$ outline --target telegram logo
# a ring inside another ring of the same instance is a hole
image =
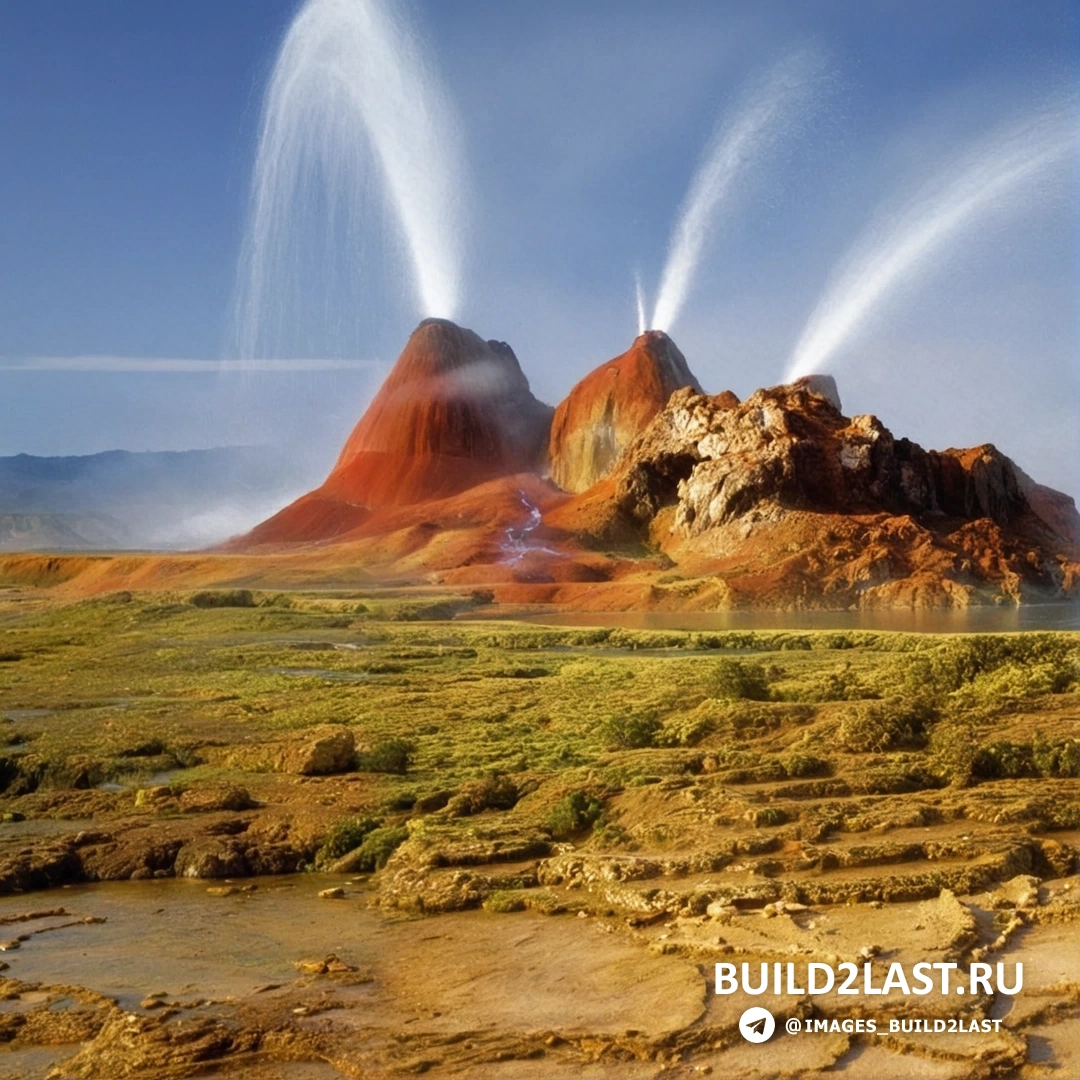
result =
[[[759,1006],[748,1008],[742,1015],[739,1024],[741,1035],[748,1041],[754,1043],[763,1043],[771,1037],[775,1029],[775,1020],[773,1016],[766,1008]]]

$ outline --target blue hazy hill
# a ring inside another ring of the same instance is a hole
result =
[[[227,447],[214,449],[161,452],[110,451],[91,455],[46,457],[23,454],[0,458],[0,550],[203,547],[249,527],[311,485],[316,478],[282,452],[264,447]]]

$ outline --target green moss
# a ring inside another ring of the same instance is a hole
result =
[[[1071,778],[1080,777],[1080,741],[1073,739],[1052,742],[1040,733],[1036,737],[1032,745],[1032,760],[1037,774],[1042,777],[1061,778]]]
[[[516,890],[500,890],[492,893],[484,900],[483,906],[486,910],[497,913],[511,913],[525,910],[527,905],[524,897]]]
[[[716,663],[708,687],[710,696],[723,700],[743,700],[766,701],[770,696],[769,682],[764,665],[758,662],[747,662],[730,659],[722,659]]]
[[[878,753],[899,747],[916,747],[924,745],[927,734],[939,715],[936,705],[927,698],[904,699],[899,698],[876,704],[850,709],[845,715],[838,733],[840,743],[847,750],[860,753]]]
[[[468,782],[446,802],[447,813],[456,817],[473,815],[488,809],[506,810],[512,808],[517,802],[520,794],[517,786],[511,778],[501,773],[494,773],[484,778]]]
[[[383,773],[403,775],[407,773],[415,754],[415,745],[411,742],[397,737],[377,743],[370,751],[359,753],[356,760],[357,769],[364,772]]]
[[[315,862],[316,868],[324,868],[344,855],[358,848],[371,833],[378,829],[380,823],[375,819],[367,817],[349,817],[335,823],[316,854]]]
[[[556,915],[564,913],[567,909],[557,896],[546,890],[530,890],[520,895],[527,909],[546,915]]]
[[[193,594],[190,598],[190,603],[197,608],[250,608],[256,606],[254,595],[249,589],[236,589],[234,590],[210,591],[204,591]]]
[[[362,871],[375,871],[383,868],[393,853],[408,837],[408,829],[402,826],[397,827],[384,827],[373,830],[364,840],[358,851],[358,869]]]
[[[382,868],[396,848],[408,838],[408,829],[403,826],[381,826],[376,819],[355,817],[341,820],[334,825],[316,855],[314,863],[316,869],[325,869],[344,856],[355,852],[353,872],[371,872]]]
[[[590,827],[595,823],[602,813],[602,804],[591,795],[584,791],[573,791],[566,795],[555,807],[546,818],[545,826],[556,840],[568,839]]]
[[[1040,733],[1033,742],[1014,742],[1006,740],[996,740],[979,747],[972,760],[971,771],[977,779],[1016,779],[1028,777],[1037,777],[1053,779],[1080,777],[1080,743],[1075,740],[1051,741]]]
[[[793,752],[780,757],[780,764],[788,778],[822,777],[831,775],[833,770],[831,761],[813,754],[802,752]]]
[[[640,749],[655,746],[663,725],[654,713],[636,714],[632,713],[609,717],[600,724],[600,736],[605,746],[610,749]]]
[[[755,809],[751,813],[751,818],[754,825],[758,827],[776,827],[787,823],[789,819],[787,812],[779,807],[768,806]]]

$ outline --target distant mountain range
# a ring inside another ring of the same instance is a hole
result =
[[[228,447],[215,449],[168,452],[110,451],[86,456],[42,457],[23,454],[0,458],[0,550],[175,549],[204,547],[240,532],[296,496],[316,479],[281,451],[262,447]]]

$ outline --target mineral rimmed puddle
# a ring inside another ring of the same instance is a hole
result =
[[[58,837],[74,834],[94,827],[95,822],[90,818],[75,819],[63,819],[42,818],[0,823],[0,847],[22,841],[46,837]],[[10,905],[12,901],[19,902],[17,897],[4,897],[0,905]],[[23,897],[23,907],[28,902]]]

